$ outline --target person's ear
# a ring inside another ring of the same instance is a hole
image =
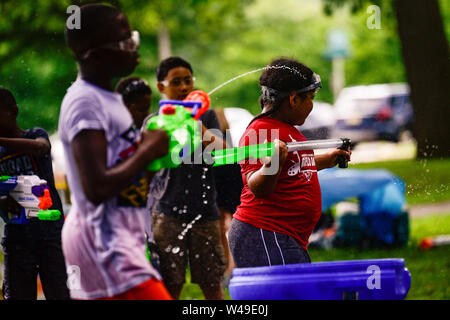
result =
[[[165,87],[161,82],[157,82],[157,87],[160,93],[165,93]]]
[[[292,92],[289,96],[289,101],[291,106],[292,106],[298,103],[298,99],[300,99],[300,98],[296,92]]]

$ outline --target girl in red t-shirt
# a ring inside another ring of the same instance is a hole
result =
[[[333,167],[337,164],[337,155],[345,155],[350,161],[350,152],[336,149],[326,154],[314,155],[313,150],[297,151],[288,153],[286,143],[307,140],[294,126],[303,124],[313,107],[313,100],[317,91],[321,86],[320,77],[312,72],[309,68],[296,60],[281,58],[275,60],[266,67],[260,78],[261,94],[260,101],[262,113],[253,119],[241,138],[240,146],[250,145],[266,141],[275,142],[276,155],[261,161],[252,159],[241,162],[241,170],[244,186],[241,196],[241,203],[234,215],[228,235],[229,245],[237,267],[249,267],[310,262],[307,247],[309,237],[321,214],[321,192],[316,170]]]

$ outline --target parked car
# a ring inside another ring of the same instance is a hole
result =
[[[223,110],[229,126],[229,131],[234,148],[239,145],[239,141],[242,135],[245,131],[247,127],[250,122],[254,117],[248,110],[241,108],[234,107],[230,108],[224,108]]]
[[[316,101],[315,100],[313,109],[307,118],[302,126],[295,126],[308,140],[329,139],[331,136],[332,131],[335,126],[336,122],[336,113],[332,105],[324,102]]]
[[[398,142],[402,134],[412,129],[413,111],[410,101],[410,90],[408,85],[403,83],[398,83],[394,84],[382,84],[348,87],[343,89],[339,95],[335,103],[335,108],[337,119],[335,128],[332,133],[333,137],[346,137],[351,139],[354,144],[364,141],[384,140]]]

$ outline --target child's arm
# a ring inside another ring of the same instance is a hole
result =
[[[210,130],[203,125],[205,124],[201,124],[202,128],[202,143],[204,147],[206,147],[212,143],[214,143],[214,150],[219,150],[229,148],[231,147],[226,143],[226,141],[222,139],[218,136],[216,135]]]
[[[71,146],[78,169],[82,184],[83,189],[88,199],[95,204],[99,204],[114,196],[142,172],[150,162],[167,154],[168,150],[169,137],[164,130],[143,131],[142,136],[142,140],[136,152],[129,158],[113,167],[107,168],[107,142],[104,131],[96,130],[83,130],[72,141]]]
[[[315,155],[314,160],[315,158],[316,167],[318,171],[323,169],[330,168],[331,168],[337,165],[337,156],[342,155],[346,156],[348,161],[350,161],[350,157],[351,153],[350,150],[347,151],[339,149],[334,149],[334,150],[328,153],[319,155]]]
[[[42,156],[46,154],[50,151],[50,145],[49,141],[43,138],[30,139],[22,138],[6,138],[0,137],[0,145],[6,148],[15,150],[19,152],[22,152],[37,156]]]
[[[287,157],[288,153],[286,144],[283,142],[275,139],[275,152],[273,156],[269,158],[267,158],[263,166],[258,170],[249,172],[246,176],[247,183],[250,189],[256,198],[262,198],[268,196],[272,193],[275,188],[283,165]],[[274,173],[270,165],[278,165],[276,172]]]

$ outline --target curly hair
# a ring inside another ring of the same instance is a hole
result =
[[[116,86],[115,91],[121,94],[124,104],[127,106],[137,98],[146,95],[151,95],[152,91],[150,87],[146,81],[138,77],[129,77],[121,80]]]
[[[261,108],[270,107],[269,111],[262,113],[254,118],[250,123],[260,118],[269,116],[277,112],[283,101],[288,97],[291,92],[304,88],[311,84],[313,75],[313,71],[302,63],[294,59],[286,58],[277,58],[264,68],[264,70],[259,79],[259,84],[261,87],[261,95],[259,100]],[[299,93],[299,95],[302,99],[306,99],[307,92]]]

